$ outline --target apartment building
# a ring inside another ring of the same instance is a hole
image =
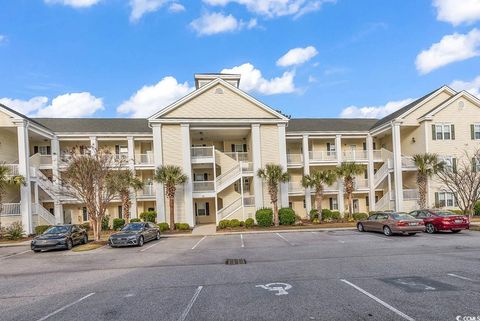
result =
[[[30,118],[0,104],[0,161],[10,167],[12,174],[22,174],[28,183],[19,189],[8,189],[1,216],[2,224],[20,220],[28,233],[38,224],[79,223],[88,220],[88,214],[83,204],[58,192],[59,178],[68,163],[68,152],[73,146],[86,145],[108,148],[117,157],[126,160],[126,166],[145,182],[145,187],[132,195],[131,217],[137,217],[142,211],[157,210],[158,221],[168,221],[169,211],[162,186],[152,181],[155,169],[162,164],[180,165],[189,179],[184,185],[179,187],[176,196],[176,221],[191,224],[214,223],[226,218],[237,218],[243,220],[254,215],[256,209],[271,206],[266,186],[254,173],[268,163],[280,164],[290,173],[291,181],[281,185],[279,205],[283,207],[291,206],[299,216],[306,216],[315,204],[312,191],[301,186],[301,177],[316,170],[334,168],[345,160],[365,165],[365,173],[355,179],[354,210],[360,212],[391,209],[406,211],[415,208],[417,202],[416,169],[411,156],[417,153],[431,152],[438,154],[451,164],[467,149],[472,150],[480,145],[480,101],[466,91],[457,92],[446,86],[435,90],[382,119],[291,119],[239,89],[240,76],[229,74],[195,74],[196,90],[146,119],[66,119]],[[324,207],[345,212],[347,207],[341,179],[325,190]],[[454,197],[433,180],[429,185],[428,204],[455,208]],[[107,211],[110,217],[122,217],[121,201],[115,200]]]

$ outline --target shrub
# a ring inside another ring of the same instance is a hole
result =
[[[243,227],[245,226],[245,221],[240,221],[240,226]]]
[[[317,218],[314,218],[312,221],[312,223],[317,224],[321,223],[319,222],[321,221]]]
[[[296,218],[294,210],[290,208],[281,208],[279,211],[279,221],[280,225],[293,225],[295,222]]]
[[[454,213],[458,215],[465,215],[463,211],[461,210],[449,210],[449,211]]]
[[[81,227],[87,231],[91,230],[90,229],[90,223],[88,222],[83,222],[85,223],[81,224]]]
[[[318,218],[318,210],[316,209],[311,209],[309,215],[310,213],[310,219],[312,220],[316,218]]]
[[[169,224],[165,222],[160,222],[162,223],[158,223],[158,226],[160,230],[160,231],[164,232],[163,231],[169,230]]]
[[[256,220],[258,225],[262,227],[268,227],[273,225],[273,213],[272,209],[268,208],[264,208],[256,211]]]
[[[35,227],[35,233],[36,235],[40,235],[44,233],[47,229],[51,227],[51,225],[39,225]]]
[[[146,212],[142,212],[140,215],[140,219],[144,221],[145,222],[151,222],[155,223],[156,221],[157,214],[156,211],[148,211]]]
[[[116,218],[114,219],[113,220],[113,228],[114,230],[118,230],[122,228],[125,224],[125,219],[121,218]]]
[[[332,219],[335,220],[339,220],[341,217],[341,215],[339,211],[332,211]]]
[[[353,219],[357,221],[362,220],[363,220],[367,219],[369,215],[366,213],[361,212],[359,213],[353,213]]]
[[[5,228],[4,237],[9,240],[16,240],[21,238],[25,235],[22,224],[21,222],[14,222],[9,226]]]
[[[253,227],[255,222],[253,218],[247,218],[245,221],[245,225],[248,229],[249,228]]]
[[[332,219],[332,211],[328,209],[324,208],[326,209],[322,209],[322,220],[326,220],[327,221]]]
[[[187,223],[176,223],[175,226],[177,230],[189,230],[190,228],[189,224]]]
[[[223,220],[219,221],[218,227],[221,229],[224,229],[230,226],[230,221],[228,220]]]
[[[102,219],[101,224],[101,230],[108,230],[110,229],[109,220],[110,222],[110,217],[109,215],[105,215]]]
[[[474,215],[480,215],[480,201],[479,201],[475,203],[474,208]]]
[[[130,223],[140,222],[142,221],[138,218],[132,218],[131,220],[130,218]]]
[[[232,219],[231,221],[230,219],[230,223],[229,226],[233,228],[239,227],[240,225],[240,221],[237,219]]]

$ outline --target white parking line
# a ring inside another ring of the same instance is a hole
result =
[[[1,257],[0,256],[0,261],[1,259],[5,259],[9,258],[23,254],[30,252],[31,252],[31,250],[28,250],[18,253],[8,255]]]
[[[143,252],[155,246],[161,242],[157,242],[157,243],[151,245],[139,251],[142,252]]]
[[[402,312],[385,302],[373,295],[359,287],[352,283],[344,279],[339,280],[349,285],[357,290],[362,293],[374,300],[393,312],[405,319],[411,321],[415,321],[415,319],[414,319]]]
[[[203,286],[199,286],[196,290],[192,298],[187,306],[183,312],[178,320],[180,321],[184,321],[187,317],[189,312],[193,306],[200,293],[203,288]]]
[[[96,293],[89,293],[89,294],[69,304],[62,307],[47,315],[37,320],[38,321],[42,321],[46,320],[52,316],[57,314],[70,307],[82,301],[95,294]]]
[[[474,281],[475,282],[476,280],[466,277],[451,273],[446,274],[449,275],[449,276],[464,280],[470,281]]]
[[[194,250],[200,243],[201,242],[208,236],[205,236],[197,242],[191,249]]]
[[[276,233],[276,235],[283,239],[285,241],[292,246],[295,246],[295,244],[291,242],[285,237],[282,235],[278,233]]]
[[[244,242],[243,234],[240,234],[241,242],[241,246],[243,249],[245,245]]]

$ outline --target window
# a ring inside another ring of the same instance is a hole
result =
[[[306,208],[306,201],[307,200],[303,199],[303,208]]]
[[[206,173],[194,173],[194,181],[207,181],[208,179],[208,174]]]
[[[148,211],[151,212],[155,211],[155,208],[148,208]]]
[[[83,222],[88,221],[88,212],[86,207],[83,207],[82,211],[83,221],[85,221]]]
[[[480,124],[472,124],[471,127],[471,139],[475,140],[479,140],[480,138]]]
[[[199,216],[209,216],[209,203],[207,202],[196,202],[195,205],[196,211],[196,215]]]
[[[338,202],[336,198],[330,198],[329,200],[330,206],[330,210],[338,210]]]
[[[444,162],[445,168],[451,171],[456,172],[456,158],[455,158],[451,156],[444,156],[439,159]]]
[[[327,151],[329,155],[334,155],[336,152],[336,147],[334,143],[327,143]]]
[[[231,144],[232,152],[247,152],[247,151],[246,148],[247,150],[246,144]]]
[[[291,202],[289,202],[289,208],[293,208],[293,203]]]
[[[34,154],[40,153],[38,154],[42,155],[51,155],[51,147],[49,146],[34,146]]]
[[[472,160],[472,171],[475,172],[480,172],[480,159],[476,157],[475,156]]]
[[[454,194],[449,192],[436,192],[435,195],[435,202],[437,207],[451,207],[455,206],[455,203]]]
[[[432,127],[432,139],[435,140],[454,140],[455,138],[455,134],[454,125],[452,124],[433,124]]]
[[[119,145],[115,145],[115,153],[118,155],[128,155],[128,146]]]
[[[118,206],[118,218],[121,218],[119,219],[123,218],[123,208],[122,206]]]

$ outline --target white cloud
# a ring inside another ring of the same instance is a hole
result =
[[[294,79],[295,73],[292,71],[284,72],[282,76],[273,78],[268,80],[263,77],[261,71],[248,62],[239,66],[236,66],[230,69],[223,69],[221,73],[241,74],[240,88],[247,92],[255,92],[266,95],[282,94],[295,92],[296,90],[294,83]]]
[[[277,60],[276,65],[284,67],[302,64],[308,61],[314,57],[318,54],[318,52],[315,47],[311,46],[303,48],[298,47],[298,48],[291,49],[284,55]]]
[[[456,80],[451,83],[450,86],[454,89],[458,91],[462,91],[463,90],[467,91],[476,96],[480,99],[480,76],[477,76],[477,77],[470,81],[466,81]]]
[[[193,90],[188,84],[188,82],[182,83],[178,83],[175,77],[167,76],[154,85],[145,86],[140,89],[127,100],[122,103],[117,109],[117,112],[123,114],[130,114],[131,117],[147,117],[151,115],[181,98]]]
[[[416,58],[416,66],[418,71],[422,74],[428,73],[436,69],[457,61],[462,61],[480,55],[479,46],[480,48],[480,31],[474,27],[468,34],[460,34],[456,33],[444,36],[439,42],[434,44],[427,50],[422,51]]]
[[[28,116],[61,118],[76,117],[84,117],[93,115],[96,112],[104,109],[102,98],[98,98],[92,95],[88,92],[81,92],[79,93],[69,93],[58,96],[51,101],[51,104],[48,104],[49,100],[47,97],[40,96],[34,97],[28,100],[24,100],[7,98],[0,98],[0,103],[18,111],[19,112]]]
[[[480,0],[434,0],[433,3],[437,10],[437,19],[441,21],[448,22],[456,26],[463,23],[472,23],[480,19]]]
[[[270,18],[275,17],[293,15],[298,17],[309,12],[319,10],[324,3],[335,3],[337,0],[202,0],[207,4],[213,6],[225,6],[230,3],[235,3],[246,6],[247,10],[255,14],[265,16]]]
[[[228,16],[221,13],[204,13],[202,16],[194,20],[189,25],[196,31],[198,35],[210,35],[227,32],[232,32],[241,30],[245,28],[250,29],[257,25],[256,19],[252,19],[247,22],[241,20],[237,20],[235,17],[230,14]]]
[[[415,100],[411,98],[398,101],[392,101],[388,102],[384,105],[378,106],[368,106],[358,107],[353,105],[345,108],[341,111],[340,117],[347,118],[381,118],[396,111],[402,107]]]
[[[144,14],[157,11],[159,8],[172,1],[170,0],[130,0],[130,5],[132,9],[131,12],[130,17],[130,21],[134,22],[139,20]]]
[[[84,8],[92,6],[100,2],[102,0],[44,0],[45,3],[50,4],[60,4],[76,8]]]
[[[5,35],[1,35],[0,33],[0,43],[4,42],[5,40],[6,42],[6,36]]]
[[[182,12],[186,10],[186,9],[182,4],[175,2],[169,6],[169,12],[176,13]]]

